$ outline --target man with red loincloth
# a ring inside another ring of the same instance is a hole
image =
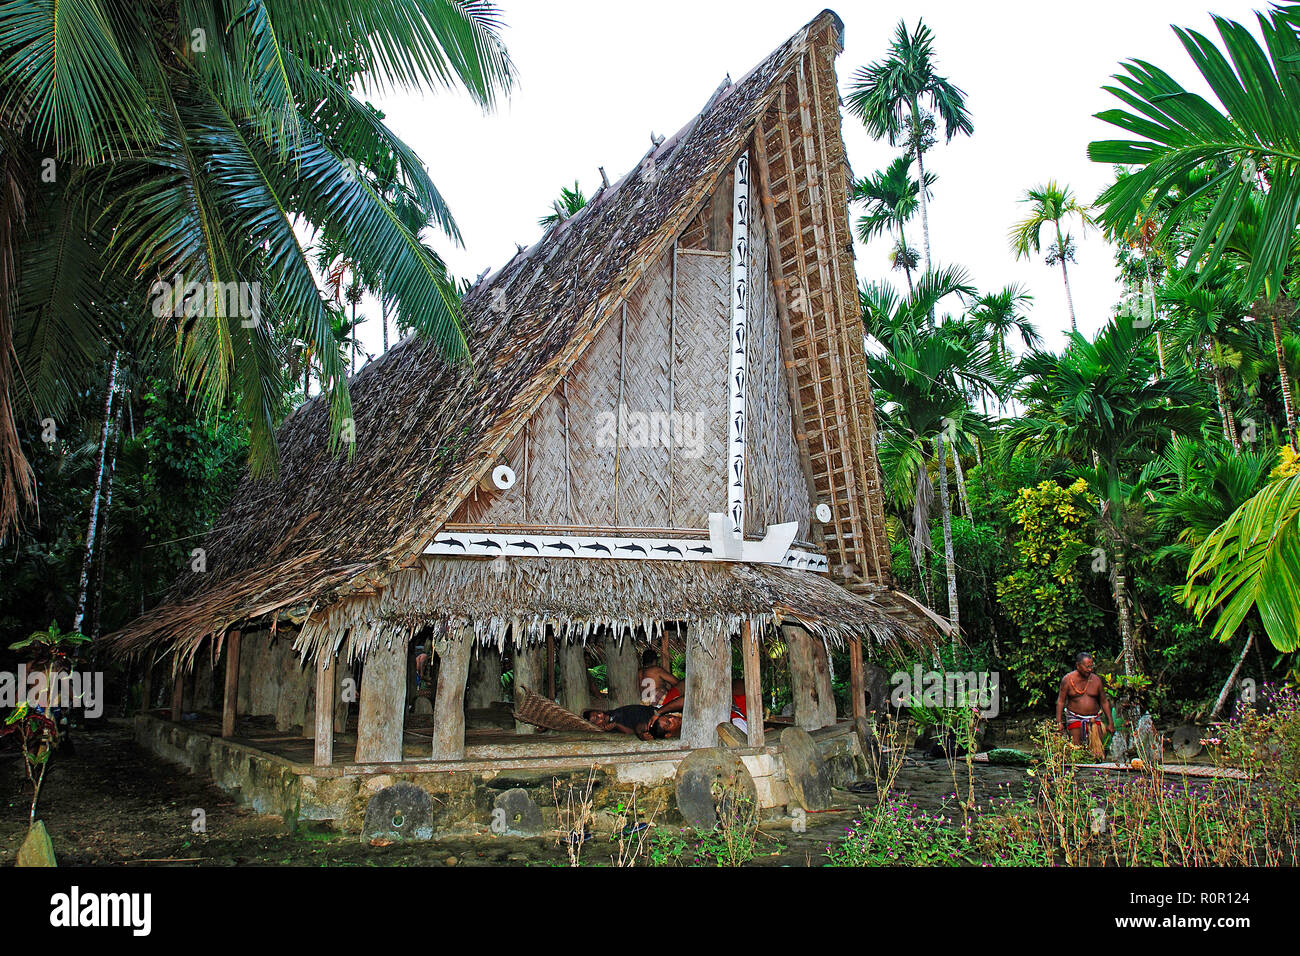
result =
[[[1101,738],[1102,730],[1113,734],[1114,728],[1110,703],[1100,676],[1095,673],[1093,655],[1081,651],[1076,657],[1076,669],[1062,677],[1056,708],[1057,721],[1063,734],[1071,738],[1076,745],[1087,746],[1094,756],[1100,758],[1105,753]]]

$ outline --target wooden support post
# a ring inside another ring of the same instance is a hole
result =
[[[632,635],[630,631],[619,640],[615,631],[611,629],[603,636],[603,643],[609,692],[609,704],[615,707],[631,704],[641,703],[641,694],[637,678],[639,667],[639,661]]]
[[[805,730],[812,731],[835,723],[836,715],[826,650],[822,641],[796,625],[781,625],[789,653],[795,725]]]
[[[334,733],[333,727],[336,692],[336,677],[337,663],[333,655],[326,650],[317,661],[315,686],[314,737],[314,766],[328,766],[332,764]]]
[[[467,706],[471,709],[487,709],[503,699],[501,684],[502,670],[502,659],[495,645],[480,645],[475,646],[467,699]]]
[[[717,726],[730,720],[732,698],[731,653],[729,635],[722,633],[714,633],[714,647],[706,647],[699,634],[691,632],[686,637],[686,686],[683,713],[682,741],[684,746],[694,749],[717,747]]]
[[[350,703],[357,700],[354,672],[354,668],[350,666],[345,667],[341,659],[337,659],[334,668],[336,672],[334,700],[334,733],[343,733],[347,731],[348,722],[350,714]],[[345,682],[349,692],[347,697],[344,696]]]
[[[391,637],[383,635],[365,659],[360,693],[356,753],[356,763],[384,763],[401,761],[404,728],[407,672],[407,643],[404,637]]]
[[[591,707],[591,698],[588,681],[589,677],[585,653],[585,647],[580,639],[576,638],[562,643],[558,649],[560,676],[560,705],[572,713],[579,714]]]
[[[221,737],[226,738],[234,736],[236,726],[240,661],[241,632],[236,630],[228,633],[225,640],[225,671]]]
[[[439,666],[434,702],[434,722],[431,757],[435,760],[459,760],[465,757],[465,694],[473,648],[473,628],[466,626],[460,634],[451,636],[439,649]]]
[[[519,700],[524,687],[533,693],[540,693],[545,681],[543,670],[546,658],[545,648],[539,642],[516,649],[514,653],[513,668],[515,701]],[[537,729],[534,725],[519,721],[515,721],[516,734],[527,735],[536,733]]]
[[[546,694],[548,699],[555,700],[556,696],[555,677],[555,647],[553,634],[548,631],[546,638]]]
[[[170,713],[171,721],[180,722],[182,718],[184,687],[185,675],[179,659],[179,654],[173,659],[173,667],[174,671]]]
[[[852,704],[851,715],[854,719],[866,716],[866,707],[862,649],[861,640],[857,638],[852,638],[849,643],[850,677],[850,692]]]
[[[757,637],[749,620],[742,622],[742,653],[746,708],[746,721],[748,729],[748,742],[751,747],[765,747],[765,732],[763,724],[763,709],[760,660],[760,651]]]
[[[146,660],[144,664],[144,669],[140,712],[147,712],[152,709],[153,704],[152,695],[153,684],[152,680],[154,667],[154,662],[151,660]]]

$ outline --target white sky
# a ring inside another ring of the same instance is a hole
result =
[[[495,114],[484,115],[460,93],[438,90],[375,99],[393,129],[422,157],[461,227],[465,248],[434,238],[454,274],[472,279],[540,237],[538,221],[564,186],[577,179],[588,197],[600,183],[599,166],[615,181],[640,160],[654,134],[672,134],[698,112],[727,72],[735,81],[826,6],[824,0],[658,0],[649,4],[601,0],[501,0],[505,41],[518,70],[519,86]],[[1123,133],[1091,116],[1120,102],[1101,89],[1123,58],[1145,58],[1198,91],[1200,78],[1169,24],[1212,32],[1208,10],[1254,26],[1252,10],[1267,8],[1265,0],[1092,0],[1081,5],[1024,0],[915,0],[907,3],[843,0],[833,7],[845,24],[846,46],[836,65],[843,95],[854,70],[884,56],[900,16],[912,27],[919,15],[935,33],[938,70],[965,91],[976,131],[927,153],[927,170],[939,176],[929,208],[933,249],[937,263],[964,265],[982,291],[1019,281],[1036,297],[1031,315],[1052,348],[1059,348],[1069,324],[1060,272],[1037,258],[1015,262],[1006,239],[1011,224],[1025,214],[1018,200],[1025,188],[1051,178],[1070,184],[1083,201],[1092,201],[1110,178],[1110,168],[1087,160],[1087,143]],[[1104,323],[1119,294],[1111,250],[1095,233],[1079,242],[1070,277],[1080,329],[1089,335]],[[845,117],[844,128],[850,163],[858,177],[885,166],[896,151],[870,139],[856,119]],[[902,275],[889,273],[886,240],[858,249],[859,279],[891,278],[902,286]],[[378,304],[367,302],[361,340],[369,351],[379,353]],[[910,243],[920,250],[919,216],[907,227]]]

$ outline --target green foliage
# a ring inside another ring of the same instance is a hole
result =
[[[1066,489],[1051,480],[1021,490],[1010,514],[1018,529],[1014,546],[1017,557],[1012,571],[995,585],[1001,606],[1020,632],[1020,643],[1011,651],[1007,663],[1026,704],[1032,708],[1053,698],[1061,675],[1076,651],[1090,645],[1103,616],[1090,602],[1082,584],[1092,546],[1086,535],[1096,505],[1082,479]]]
[[[1235,511],[1223,525],[1213,531],[1196,551],[1189,565],[1183,599],[1202,621],[1214,609],[1223,606],[1212,633],[1219,639],[1229,639],[1252,608],[1257,611],[1274,646],[1280,651],[1293,652],[1300,648],[1300,475],[1275,481]]]
[[[1209,170],[1210,178],[1197,192],[1214,199],[1185,258],[1189,269],[1211,268],[1229,246],[1234,227],[1253,194],[1267,185],[1266,212],[1244,281],[1247,299],[1268,282],[1276,295],[1293,254],[1292,244],[1300,209],[1300,86],[1296,85],[1294,65],[1300,55],[1294,8],[1257,15],[1264,46],[1241,24],[1214,16],[1223,49],[1198,32],[1174,27],[1180,41],[1227,114],[1201,95],[1187,90],[1163,70],[1142,60],[1125,61],[1114,85],[1105,88],[1129,107],[1106,110],[1097,116],[1138,138],[1093,142],[1088,151],[1092,160],[1138,168],[1132,175],[1120,179],[1100,196],[1102,224],[1113,234],[1121,233],[1193,171]],[[1195,194],[1174,203],[1159,233],[1168,238],[1197,207]]]

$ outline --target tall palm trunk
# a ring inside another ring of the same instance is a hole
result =
[[[1224,438],[1230,442],[1236,451],[1241,452],[1241,444],[1223,377],[1222,370],[1216,363],[1213,367],[1213,375]]]
[[[1061,232],[1059,220],[1056,220],[1057,248],[1059,255],[1072,331],[1077,332],[1077,324],[1074,306],[1073,306],[1071,289],[1068,277],[1065,254],[1064,238]]]
[[[101,493],[104,481],[106,454],[111,423],[119,364],[118,355],[115,354],[110,370],[106,392],[95,483],[90,504],[90,511],[78,589],[78,596],[72,629],[75,633],[81,631],[87,603],[90,573],[95,552]]]
[[[899,241],[905,256],[903,262],[903,269],[905,273],[906,280],[910,295],[914,295],[914,287],[911,272],[911,268],[906,257],[908,247],[906,242],[905,233],[901,220],[898,224],[899,228]]]
[[[386,302],[383,293],[382,284],[379,290],[381,310],[382,336],[383,350],[385,354],[389,347],[389,343],[387,319],[387,313]]]
[[[1257,315],[1261,304],[1268,310],[1273,336],[1276,356],[1279,372],[1279,380],[1283,399],[1289,445],[1294,449],[1300,450],[1296,442],[1295,421],[1296,417],[1289,371],[1286,364],[1280,320],[1280,313],[1287,310],[1287,305],[1290,301],[1284,296],[1279,296],[1275,303],[1270,304],[1261,299],[1256,308]]]
[[[1110,540],[1113,557],[1112,567],[1113,573],[1113,595],[1119,619],[1124,671],[1126,677],[1136,674],[1136,658],[1132,625],[1129,605],[1124,547],[1115,522],[1109,519],[1110,506],[1106,503],[1103,507],[1103,524]]]
[[[960,509],[962,514],[969,520],[973,520],[963,469],[955,442],[951,446]]]
[[[923,233],[923,244],[925,259],[925,269],[928,274],[932,268],[932,261],[930,235],[928,219],[928,205],[925,186],[926,177],[921,142],[920,110],[918,101],[914,98],[911,104],[914,140],[914,150],[918,166],[920,207]]]
[[[97,656],[97,643],[101,633],[103,595],[107,561],[105,552],[108,542],[107,530],[113,497],[116,461],[119,446],[123,408],[130,401],[123,387],[123,393],[115,404],[113,419],[111,443],[106,467],[107,471],[105,479],[104,500],[99,522],[102,529],[101,533],[90,636],[92,641],[91,648],[92,659]]]
[[[951,523],[951,511],[947,483],[946,451],[942,434],[935,436],[935,450],[938,461],[940,499],[945,551],[945,558],[948,592],[948,616],[954,628],[953,646],[956,647],[960,625],[957,592],[956,572]]]

